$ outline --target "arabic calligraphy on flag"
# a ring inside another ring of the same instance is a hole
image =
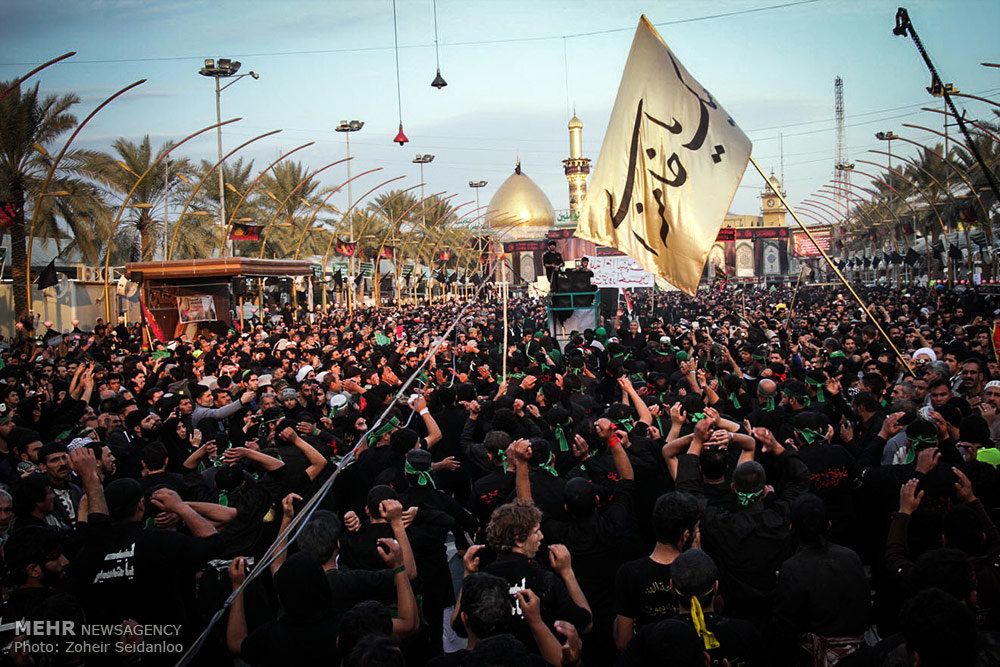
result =
[[[748,163],[752,144],[717,100],[690,75],[643,15],[637,28],[601,149],[575,233],[577,237],[621,250],[644,268],[690,294],[695,294],[707,258]]]

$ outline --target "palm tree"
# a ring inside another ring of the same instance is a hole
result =
[[[291,257],[303,228],[313,211],[309,206],[319,206],[322,192],[318,178],[313,178],[303,181],[311,170],[300,162],[294,161],[284,161],[275,166],[270,173],[263,177],[257,188],[262,193],[259,199],[263,215],[262,224],[266,225],[273,217],[274,223],[267,241],[265,256]],[[259,253],[259,245],[253,252]],[[262,234],[261,243],[265,240]]]
[[[44,207],[39,213],[40,226],[36,231],[36,236],[58,237],[59,219],[69,228],[85,260],[97,264],[97,248],[95,240],[101,236],[100,225],[104,219],[99,200],[87,183],[79,178],[80,167],[92,156],[86,151],[71,150],[65,155],[53,180],[47,188],[49,192],[61,191],[69,193],[53,201],[54,197],[39,201],[41,185],[52,163],[48,150],[59,137],[76,126],[77,120],[68,110],[80,100],[75,95],[47,96],[40,99],[37,85],[26,89],[19,87],[0,102],[0,200],[9,206],[12,214],[8,226],[11,236],[11,262],[15,311],[20,319],[28,314],[30,304],[26,282],[27,262],[26,237],[26,205]],[[13,82],[0,82],[0,90],[6,89]]]
[[[208,173],[214,163],[203,159],[192,175],[191,182],[182,192],[184,199],[181,206],[186,202],[195,183],[204,181],[196,196],[187,210],[187,216],[175,224],[183,225],[178,231],[177,247],[174,252],[174,257],[211,257],[226,240],[221,237],[226,232],[218,225],[219,194],[216,182],[217,172]],[[240,203],[240,199],[249,189],[253,181],[253,161],[244,162],[242,157],[221,166],[225,184],[225,206],[227,221],[236,213],[239,220],[249,218],[255,224],[263,224],[267,220],[259,220],[263,215],[260,205],[259,186]],[[205,212],[212,217],[204,217]],[[198,217],[192,216],[198,212]]]
[[[116,242],[131,238],[138,247],[121,249],[129,260],[153,261],[156,245],[165,230],[162,218],[157,216],[163,209],[163,202],[169,191],[182,180],[177,176],[191,172],[187,160],[175,160],[155,168],[137,183],[138,179],[165,153],[171,149],[172,143],[167,141],[154,155],[151,146],[149,136],[145,135],[138,143],[121,136],[111,144],[115,154],[97,153],[85,164],[86,173],[105,189],[106,199],[115,212],[132,188],[136,188],[129,202],[129,210],[122,220],[125,224],[125,230],[131,229],[131,233],[116,235]],[[163,170],[167,170],[169,183],[164,183]]]

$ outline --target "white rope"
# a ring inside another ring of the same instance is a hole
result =
[[[488,284],[484,281],[476,291],[475,299],[468,302],[437,342],[432,347],[425,358],[403,384],[384,411],[360,439],[355,447],[338,464],[332,475],[323,484],[267,550],[253,570],[249,573],[243,583],[227,597],[222,606],[212,617],[204,630],[176,663],[176,667],[185,667],[196,655],[207,638],[210,632],[237,596],[241,595],[249,584],[263,572],[268,570],[272,562],[293,542],[317,506],[327,494],[340,472],[356,459],[356,452],[359,446],[364,443],[370,434],[376,431],[429,361],[437,352],[469,308],[478,301],[481,292]],[[505,334],[504,367],[506,370],[506,291],[504,291],[504,316]]]

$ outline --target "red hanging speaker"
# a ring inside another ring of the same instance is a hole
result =
[[[396,137],[392,140],[402,146],[409,141],[405,134],[404,135],[402,123],[400,123],[398,132]]]

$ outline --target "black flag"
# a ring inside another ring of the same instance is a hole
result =
[[[338,269],[334,274],[332,278],[334,285],[338,288],[342,287],[344,282],[342,270]]]
[[[37,280],[37,285],[39,289],[44,289],[58,284],[58,278],[55,266],[55,260],[54,258],[40,273]]]
[[[916,265],[920,260],[920,255],[911,247],[907,252],[905,258],[905,262],[910,265]]]
[[[956,244],[950,244],[948,250],[949,258],[956,260],[962,260],[963,256],[961,251]]]

